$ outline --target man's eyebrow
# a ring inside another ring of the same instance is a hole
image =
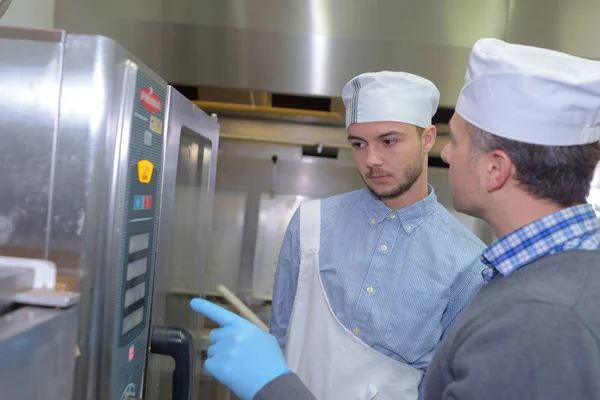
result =
[[[403,136],[406,133],[395,130],[391,130],[383,133],[377,136],[378,139],[382,139],[390,136],[397,135]],[[356,140],[365,141],[365,139],[352,135],[348,135],[347,138],[349,140]]]
[[[453,139],[455,137],[451,128],[450,124],[447,125],[448,129],[448,134],[451,139]]]
[[[389,131],[379,135],[378,138],[383,138],[388,137],[394,135],[398,135],[402,136],[406,133],[395,130],[390,130],[392,131]]]

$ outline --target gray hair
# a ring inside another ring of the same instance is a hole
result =
[[[470,135],[473,150],[479,153],[484,153],[496,150],[504,151],[515,165],[518,180],[526,191],[537,198],[551,201],[563,207],[584,203],[589,192],[595,169],[600,160],[600,141],[590,144],[570,146],[547,146],[524,143],[500,137],[480,129],[468,122],[467,129]]]

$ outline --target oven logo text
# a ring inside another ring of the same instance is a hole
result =
[[[157,94],[153,90],[151,87],[149,88],[144,88],[140,90],[139,97],[140,101],[146,110],[152,113],[157,113],[161,110],[162,106],[161,101]]]

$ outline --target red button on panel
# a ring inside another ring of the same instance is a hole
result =
[[[144,203],[143,205],[144,209],[151,209],[152,207],[152,196],[144,196]]]

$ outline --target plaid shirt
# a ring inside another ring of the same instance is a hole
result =
[[[499,273],[506,276],[517,269],[542,257],[558,252],[576,249],[600,251],[600,221],[596,216],[592,205],[584,204],[561,210],[546,216],[500,238],[485,250],[481,256],[483,263],[489,267],[482,272],[486,284]]]

